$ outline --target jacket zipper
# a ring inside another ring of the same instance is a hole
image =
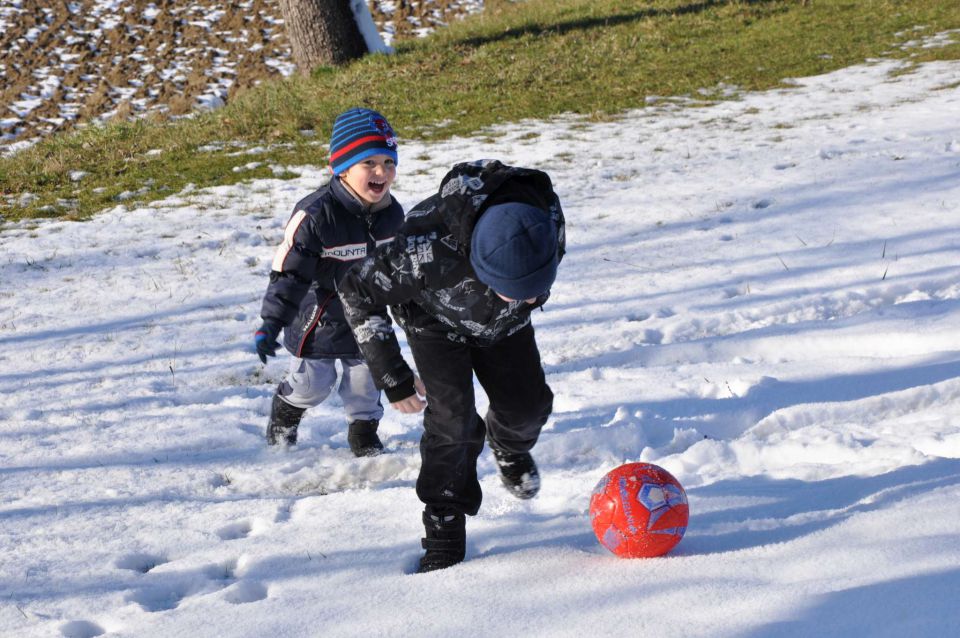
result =
[[[303,335],[299,343],[296,356],[300,359],[306,343],[313,331],[315,330],[321,319],[326,306],[337,293],[334,291],[328,295],[318,307],[316,316],[311,323],[308,329],[304,331]],[[374,220],[368,213],[362,216],[367,228],[367,254],[376,249],[377,241],[373,234],[373,228]]]
[[[315,317],[308,328],[304,332],[298,347],[296,356],[300,359],[306,343],[311,334],[316,328],[325,310],[325,307],[336,294],[334,291],[328,295],[318,307]]]

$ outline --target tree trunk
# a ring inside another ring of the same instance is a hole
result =
[[[307,74],[315,67],[323,65],[338,65],[363,56],[369,50],[357,25],[349,0],[280,0],[280,6],[285,23],[286,32],[290,41],[293,59],[300,73]]]

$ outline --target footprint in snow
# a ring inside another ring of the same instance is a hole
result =
[[[239,522],[229,524],[216,531],[220,539],[226,541],[242,539],[250,535],[252,528],[250,521],[237,521]]]
[[[190,594],[190,589],[185,583],[178,583],[173,585],[148,587],[131,592],[124,598],[128,601],[137,603],[144,611],[153,612],[159,612],[174,609]]]
[[[120,558],[115,562],[115,566],[120,569],[125,569],[137,572],[142,574],[146,574],[158,566],[168,562],[166,558],[162,556],[146,553],[135,553]]]
[[[207,594],[227,588],[237,582],[238,560],[229,560],[224,562],[208,565],[197,570],[173,572],[153,575],[161,582],[131,591],[125,596],[125,600],[136,603],[145,611],[153,613],[171,610],[177,608],[183,600],[191,596]]]
[[[95,623],[83,620],[65,622],[60,628],[61,635],[66,638],[93,638],[105,634],[107,631]]]
[[[202,572],[205,577],[212,581],[227,581],[234,582],[237,578],[238,560],[228,560],[223,562],[207,566]]]
[[[223,473],[216,473],[208,479],[208,485],[214,489],[222,488],[231,485],[232,481],[229,476]]]
[[[654,345],[658,345],[662,343],[665,335],[660,330],[652,329],[648,329],[643,331],[640,342],[644,344]]]
[[[278,506],[274,518],[274,523],[285,523],[291,519],[296,501],[291,500]]]
[[[723,299],[731,299],[745,294],[745,291],[735,287],[730,287],[723,290],[722,295]]]
[[[224,594],[224,598],[227,602],[237,605],[250,603],[266,599],[268,595],[268,590],[262,583],[255,581],[243,581],[228,589]]]

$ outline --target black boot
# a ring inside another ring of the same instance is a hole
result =
[[[348,442],[352,452],[356,457],[374,456],[380,453],[384,447],[377,434],[378,420],[358,420],[350,423],[348,430]]]
[[[297,441],[297,428],[306,409],[293,406],[282,399],[278,392],[273,398],[271,413],[266,432],[266,440],[269,445],[276,445],[280,443],[287,445],[295,445]]]
[[[502,483],[516,497],[522,499],[529,499],[534,497],[540,489],[540,480],[536,463],[529,452],[515,453],[508,453],[491,446],[494,457],[498,466]]]
[[[425,554],[421,557],[417,573],[424,573],[447,568],[463,561],[465,557],[465,516],[461,513],[445,513],[433,514],[425,509],[423,516],[426,537],[422,539],[422,546],[426,550]]]

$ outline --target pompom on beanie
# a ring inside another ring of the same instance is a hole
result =
[[[504,297],[516,300],[535,298],[548,291],[556,278],[558,262],[558,242],[556,225],[545,210],[522,203],[511,202],[492,206],[481,214],[472,234],[470,262],[479,280]]]
[[[340,114],[334,122],[330,145],[330,167],[335,176],[340,174],[354,164],[368,157],[379,154],[388,155],[398,164],[397,139],[392,128],[384,116],[373,110],[362,108],[352,108]]]

